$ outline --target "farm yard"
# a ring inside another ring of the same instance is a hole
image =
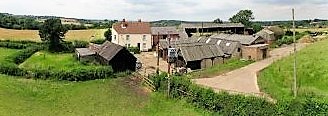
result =
[[[0,40],[7,40],[18,41],[22,40],[35,41],[41,41],[41,40],[38,34],[38,30],[17,30],[0,28]],[[105,29],[91,29],[87,30],[69,30],[66,35],[65,40],[70,41],[76,40],[85,41],[89,41],[95,39],[100,39],[104,38],[104,32],[107,30]]]

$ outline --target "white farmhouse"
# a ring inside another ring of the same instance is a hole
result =
[[[127,47],[137,47],[142,51],[147,51],[151,49],[152,48],[152,44],[151,33],[150,23],[146,22],[141,22],[141,20],[140,20],[136,22],[128,22],[123,19],[123,21],[113,24],[112,31],[112,42],[119,45]]]

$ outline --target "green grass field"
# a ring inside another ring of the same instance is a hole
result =
[[[317,43],[311,45],[297,53],[297,71],[298,83],[299,91],[298,89],[299,98],[305,98],[311,96],[318,98],[321,100],[328,101],[328,85],[327,87],[328,79],[328,40],[324,40]],[[261,90],[272,95],[272,97],[279,100],[288,99],[292,99],[293,97],[292,91],[293,73],[293,56],[290,56],[279,61],[275,63],[261,72],[260,75],[259,82]]]
[[[72,56],[75,54],[69,53],[63,54],[44,52],[37,52],[28,59],[23,63],[20,66],[20,68],[31,69],[43,69],[60,70],[64,70],[69,69],[73,67],[85,67],[88,65],[84,65]],[[88,66],[90,66],[89,64]]]
[[[242,61],[238,59],[231,59],[227,61],[226,60],[224,64],[219,64],[214,66],[210,68],[205,69],[194,72],[193,72],[189,74],[191,78],[207,78],[229,72],[236,69],[243,67],[252,63],[254,62],[252,61]]]
[[[4,61],[6,57],[10,56],[10,55],[15,53],[19,51],[19,50],[12,49],[2,48],[0,46],[0,63]]]
[[[196,108],[182,100],[174,100],[166,98],[162,93],[151,93],[127,77],[122,77],[115,79],[105,79],[80,82],[74,82],[50,80],[41,80],[25,79],[22,77],[15,77],[3,75],[0,74],[0,115],[29,116],[46,116],[50,115],[57,116],[70,116],[93,115],[125,115],[130,116],[143,115],[147,115],[151,116],[156,115],[186,115],[191,116],[206,115],[210,115],[210,113]],[[55,70],[64,69],[74,67],[85,66],[73,58],[72,54],[55,54],[44,52],[38,52],[21,65],[22,68],[45,68],[50,67]],[[0,48],[0,63],[5,57],[19,50],[12,49]]]
[[[0,115],[31,116],[44,116],[48,115],[59,116],[66,116],[97,115],[127,115],[131,116],[140,115],[168,115],[207,115],[207,113],[193,108],[185,102],[180,100],[178,101],[167,99],[164,95],[157,93],[150,94],[139,88],[130,86],[128,84],[124,78],[116,79],[97,80],[84,82],[75,82],[53,81],[23,79],[19,78],[0,75]]]

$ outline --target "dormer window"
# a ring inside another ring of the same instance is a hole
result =
[[[123,29],[127,28],[127,24],[123,23],[121,24],[121,28],[125,28]]]

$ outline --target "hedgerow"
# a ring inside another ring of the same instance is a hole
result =
[[[275,104],[266,100],[267,99],[255,97],[240,95],[235,95],[229,94],[225,92],[217,93],[210,89],[203,88],[196,85],[191,82],[189,78],[179,77],[175,76],[170,79],[170,97],[177,99],[184,99],[188,102],[199,108],[207,110],[219,115],[281,115],[328,115],[328,104],[319,101],[311,98],[303,100],[296,99],[292,101],[279,101]],[[167,88],[167,81],[165,74],[157,75],[149,77],[153,82],[156,90],[160,92],[166,92]]]

